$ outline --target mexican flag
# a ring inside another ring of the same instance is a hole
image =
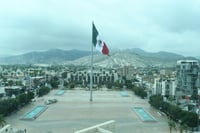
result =
[[[109,55],[109,50],[105,42],[103,41],[102,40],[99,36],[99,34],[93,22],[92,24],[92,42],[95,48],[103,54],[105,55]]]

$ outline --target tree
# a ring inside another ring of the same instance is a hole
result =
[[[172,117],[172,119],[177,121],[181,118],[180,113],[182,111],[179,107],[174,105],[170,105],[169,110],[168,109],[171,119]]]
[[[53,88],[58,88],[59,82],[59,81],[58,77],[55,76],[51,79],[50,83]]]
[[[76,83],[72,82],[70,83],[69,84],[69,88],[71,89],[75,88],[75,84]]]
[[[119,87],[120,90],[123,86],[123,85],[118,79],[114,84],[115,87]]]
[[[131,80],[126,80],[126,85],[128,89],[131,89],[133,87],[132,82]]]
[[[173,128],[175,130],[176,130],[176,126],[174,121],[173,120],[169,120],[168,122],[169,130],[170,128],[170,133],[172,133]]]
[[[45,87],[41,87],[39,90],[38,97],[39,95],[39,97],[44,95],[48,93],[49,93],[50,89],[51,88]]]
[[[134,93],[144,99],[147,95],[147,93],[144,89],[143,87],[135,87],[132,89],[134,92]]]
[[[67,74],[69,73],[66,72],[64,72],[61,74],[63,79],[67,78]]]
[[[6,123],[5,119],[4,119],[3,115],[0,114],[0,125],[3,127]]]
[[[107,83],[106,86],[108,89],[111,89],[113,85],[112,83]]]
[[[27,102],[27,96],[24,92],[24,94],[21,94],[17,96],[17,98],[19,102],[20,105],[22,106],[26,104]]]
[[[27,95],[28,101],[29,103],[34,97],[34,93],[29,91],[28,91]]]
[[[183,116],[182,121],[182,122],[192,128],[192,131],[194,127],[197,127],[198,115],[195,113],[191,112],[187,112],[186,115]]]
[[[198,98],[197,94],[192,94],[191,98],[189,99],[194,100],[198,100]]]
[[[151,96],[150,99],[149,103],[154,107],[157,109],[161,109],[160,108],[163,104],[163,99],[161,95],[158,96],[154,95],[155,96]]]
[[[22,81],[17,81],[14,83],[18,86],[22,86],[22,84],[23,86]]]
[[[64,81],[64,86],[67,87],[68,86],[68,82]]]
[[[142,99],[143,97],[143,100],[146,96],[147,98],[147,92],[146,92],[143,90],[140,95]]]
[[[169,110],[170,104],[166,102],[162,102],[161,107],[162,108],[160,108],[162,112],[164,112],[168,114]]]
[[[171,96],[170,95],[168,99],[170,103],[173,101],[173,97]]]
[[[188,126],[185,124],[180,124],[179,129],[180,133],[183,133],[184,129],[187,133]]]
[[[9,80],[8,83],[9,86],[13,86],[14,84],[13,80]]]

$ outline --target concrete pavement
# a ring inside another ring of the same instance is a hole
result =
[[[136,96],[131,92],[126,92],[131,96],[127,97],[123,97],[120,95],[120,91],[93,91],[93,102],[90,102],[89,99],[90,92],[82,90],[68,90],[62,95],[56,95],[54,90],[47,95],[37,99],[36,101],[27,106],[23,108],[19,111],[6,118],[6,121],[14,127],[20,129],[27,129],[27,133],[72,133],[77,130],[85,128],[111,120],[115,120],[116,133],[169,133],[169,129],[168,125],[167,120],[164,116],[160,116],[155,109],[151,108],[147,100],[142,99]],[[28,121],[20,120],[20,117],[37,105],[43,105],[45,100],[54,98],[58,100],[58,103],[48,105],[48,109],[43,113],[36,119],[32,121]],[[140,120],[140,119],[133,110],[133,107],[142,107],[150,113],[156,118],[157,122],[144,122]]]

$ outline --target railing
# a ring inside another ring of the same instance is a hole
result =
[[[99,133],[97,132],[102,133],[114,133],[115,131],[115,123],[114,125],[115,121],[114,120],[110,120],[110,121],[105,122],[97,125],[86,128],[78,131],[73,132],[76,133]]]

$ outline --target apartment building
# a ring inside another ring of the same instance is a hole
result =
[[[176,83],[175,79],[171,78],[172,79],[167,78],[169,79],[165,78],[167,79],[157,78],[155,78],[154,81],[153,90],[153,94],[155,95],[170,96],[174,97],[175,95],[176,87]]]
[[[112,69],[114,70],[100,69],[96,69],[94,70],[93,71],[93,83],[95,84],[99,84],[100,82],[100,84],[108,82],[112,82],[110,83],[116,82],[119,78],[119,76],[116,70]],[[83,71],[66,71],[67,73],[66,79],[64,79],[68,82],[72,81],[81,82],[82,84],[86,84],[89,83],[90,79],[90,71],[88,70],[89,71],[85,70],[81,70]]]
[[[176,71],[178,72],[176,73],[177,83],[176,94],[180,96],[190,96],[194,94],[196,94],[197,90],[196,83],[198,76],[199,68],[199,64],[198,60],[181,60],[177,61]]]

